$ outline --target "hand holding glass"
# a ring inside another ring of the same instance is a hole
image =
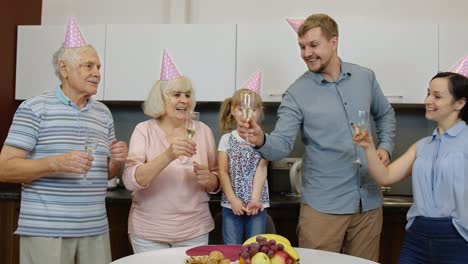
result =
[[[240,97],[240,109],[242,113],[242,116],[248,120],[246,121],[249,121],[251,117],[252,119],[254,108],[255,110],[255,95],[253,91],[249,90],[246,90],[241,92]],[[245,139],[245,143],[241,144],[244,146],[251,146],[251,145],[248,139],[248,133]]]
[[[358,110],[358,122],[355,124],[353,124],[353,131],[354,135],[360,135],[365,136],[363,135],[368,135],[369,131],[369,112],[364,110]],[[356,152],[356,160],[352,162],[355,164],[360,164],[362,163],[358,152]]]
[[[96,150],[99,143],[99,138],[91,133],[87,132],[86,135],[84,149],[85,147],[85,152],[90,155],[93,155]],[[89,180],[88,182],[87,179],[87,174],[86,172],[83,176],[82,183],[85,184],[90,184]]]
[[[186,119],[185,121],[185,125],[187,137],[189,139],[193,139],[193,137],[194,137],[199,123],[200,113],[198,112],[192,112],[188,114]],[[180,160],[182,164],[186,164],[189,163],[190,159],[189,157],[184,157],[184,158]]]

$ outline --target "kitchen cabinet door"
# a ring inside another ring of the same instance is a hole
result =
[[[388,23],[344,23],[340,29],[339,54],[343,60],[361,65],[373,70],[384,94],[391,103],[412,104],[422,104],[426,95],[426,91],[431,77],[438,72],[438,24],[414,24],[408,23],[404,24]]]
[[[17,52],[15,100],[25,100],[37,95],[47,92],[53,91],[61,83],[55,73],[55,69],[52,63],[52,58],[54,53],[64,42],[66,30],[66,25],[61,26],[18,26]],[[101,75],[105,73],[105,33],[106,29],[105,25],[80,25],[80,30],[87,42],[96,48],[102,64]],[[103,99],[104,81],[104,76],[101,76],[101,82],[98,88],[98,92],[94,97],[98,100]]]
[[[466,26],[459,24],[440,24],[439,27],[439,71],[448,71],[460,61],[464,57],[468,55],[468,35],[464,33]]]
[[[343,23],[339,25],[339,34],[338,55],[344,61],[354,63],[372,69],[375,73],[382,90],[391,103],[412,104],[418,104],[423,103],[429,80],[438,71],[438,29],[437,24],[401,24],[377,22],[375,23]],[[236,88],[240,88],[251,73],[258,69],[264,72],[262,92],[262,98],[268,102],[281,101],[281,95],[297,78],[307,70],[306,66],[301,58],[296,34],[286,22],[278,24],[238,24],[237,50]]]
[[[106,89],[103,99],[113,101],[141,101],[146,98],[153,85],[160,77],[160,68],[163,51],[165,47],[180,73],[190,79],[196,92],[197,101],[222,101],[227,97],[231,96],[234,91],[235,83],[235,47],[236,25],[161,24],[142,25],[107,25],[106,52]]]
[[[285,21],[280,23],[270,24],[239,24],[237,34],[237,54],[236,77],[236,89],[242,88],[245,83],[255,71],[260,70],[263,74],[261,94],[263,101],[268,102],[277,102],[281,101],[282,94],[307,68],[300,56],[300,51],[297,40],[297,35]]]

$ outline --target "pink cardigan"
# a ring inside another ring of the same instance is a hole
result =
[[[128,233],[147,240],[169,243],[186,240],[208,233],[215,227],[208,204],[209,196],[202,186],[197,183],[194,178],[193,166],[180,164],[178,158],[172,162],[156,177],[150,183],[147,187],[142,186],[137,183],[135,177],[135,172],[137,168],[166,150],[169,146],[164,132],[155,118],[137,125],[131,137],[128,157],[123,175],[123,180],[126,188],[132,192],[132,204],[129,215]],[[211,171],[217,171],[216,146],[211,129],[200,121],[194,140],[197,144],[197,154],[191,159],[200,164],[207,164]]]

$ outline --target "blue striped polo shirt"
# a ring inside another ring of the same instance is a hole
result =
[[[85,135],[91,132],[99,138],[99,143],[94,155],[94,160],[91,168],[87,175],[88,184],[82,184],[83,175],[70,173],[62,173],[52,174],[22,185],[21,204],[18,227],[15,233],[20,235],[54,237],[78,237],[98,235],[108,231],[108,223],[106,213],[105,200],[108,175],[108,162],[110,144],[115,137],[112,116],[108,108],[103,104],[94,100],[90,99],[86,106],[80,109],[58,87],[55,92],[44,94],[30,99],[22,103],[16,112],[5,144],[29,151],[27,159],[38,159],[50,156],[63,154],[72,151],[84,151]]]

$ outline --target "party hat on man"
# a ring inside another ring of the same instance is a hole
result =
[[[161,65],[160,80],[163,81],[173,80],[178,78],[181,76],[173,62],[166,50],[167,49],[164,49],[163,54],[162,64]]]
[[[261,84],[262,73],[259,71],[258,71],[254,73],[246,83],[242,87],[253,91],[258,94],[260,94]]]
[[[462,58],[450,71],[451,72],[457,73],[462,75],[466,77],[468,77],[468,56],[466,56]]]
[[[297,34],[300,27],[303,23],[306,20],[302,19],[297,19],[291,18],[287,18],[286,20],[288,23]]]
[[[78,25],[74,17],[69,17],[65,39],[64,47],[67,48],[78,48],[87,45],[78,27]]]

